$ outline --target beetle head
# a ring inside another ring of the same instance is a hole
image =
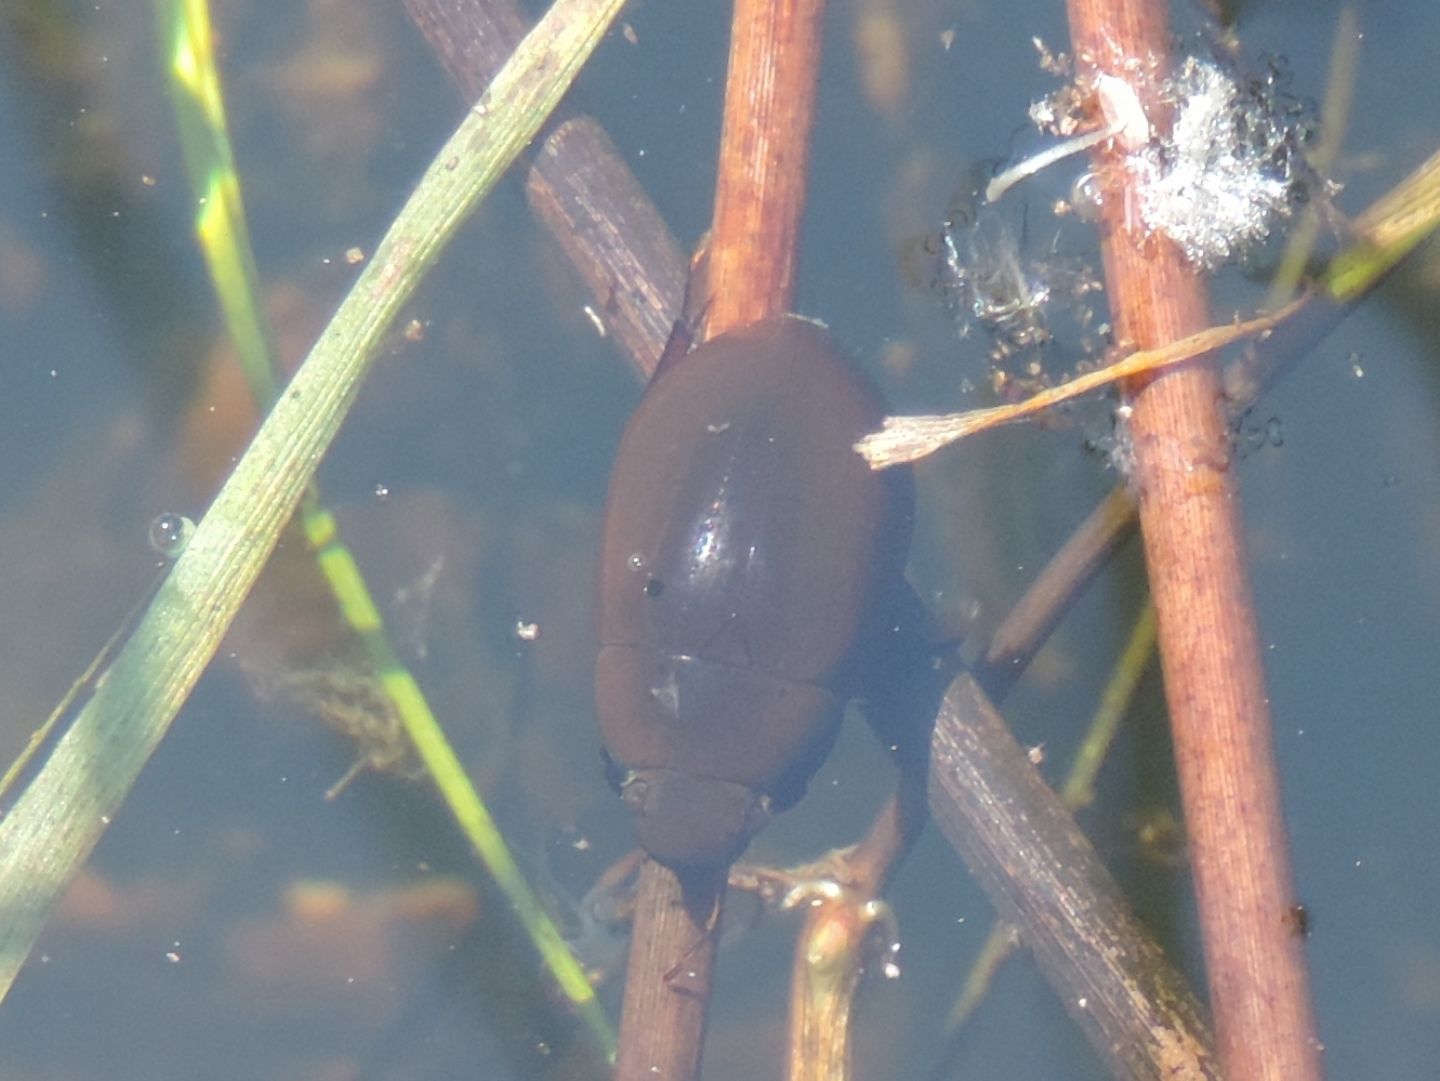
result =
[[[655,767],[630,771],[619,786],[622,799],[631,812],[633,829],[639,843],[651,857],[672,868],[725,865],[734,861],[771,817],[770,798],[739,783],[714,778],[696,777],[674,769]]]

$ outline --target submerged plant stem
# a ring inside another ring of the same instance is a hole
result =
[[[1055,792],[1041,778],[973,677],[963,672],[949,684],[930,745],[930,809],[937,825],[983,886],[1002,919],[1020,926],[1023,940],[1071,1016],[1107,1062],[1113,1076],[1131,1081],[1213,1081],[1220,1076],[1200,1007],[1155,940],[1133,914],[1123,894]]]
[[[587,286],[594,318],[643,379],[653,371],[673,327],[684,290],[685,261],[673,236],[608,135],[592,116],[576,115],[563,104],[532,148],[525,178],[526,195],[536,216],[555,239]],[[514,0],[402,0],[407,12],[466,101],[477,98],[529,27],[531,19]]]

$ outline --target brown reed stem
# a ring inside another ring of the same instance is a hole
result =
[[[1120,541],[1134,528],[1136,514],[1135,501],[1125,487],[1116,487],[1102,500],[1036,577],[993,634],[982,660],[972,670],[991,698],[1002,699],[1058,623],[1101,568]]]
[[[989,895],[1001,918],[1019,926],[1022,940],[1069,1012],[1118,1079],[1126,1081],[1215,1081],[1219,1076],[1200,1006],[1147,930],[1138,922],[1120,890],[1056,793],[1041,778],[973,677],[961,672],[947,689],[931,743],[930,808],[936,823]]]
[[[806,198],[810,135],[813,124],[824,0],[736,0],[713,223],[708,255],[709,306],[706,331],[709,337],[789,311],[793,302],[800,225]],[[848,1057],[848,1024],[836,1025],[832,1019],[822,1022],[815,1039]],[[848,1022],[848,994],[827,997],[840,1005],[840,1016]],[[800,940],[805,943],[815,913]],[[792,1033],[792,1048],[801,1033]]]
[[[1130,385],[1136,487],[1152,592],[1159,619],[1159,638],[1222,1068],[1229,1081],[1316,1081],[1321,1069],[1301,939],[1285,916],[1295,902],[1272,746],[1271,727],[1250,590],[1243,557],[1240,507],[1219,379],[1212,358],[1204,358]],[[1117,186],[1106,202],[1102,250],[1117,339],[1139,348],[1158,346],[1195,332],[1208,324],[1205,286],[1174,245],[1159,237],[1145,237],[1127,227],[1125,177],[1116,166],[1116,149],[1100,148],[1096,167]],[[1066,0],[1080,76],[1105,72],[1135,84],[1135,71],[1167,66],[1170,35],[1164,0]],[[1163,123],[1161,105],[1137,85],[1152,120]]]

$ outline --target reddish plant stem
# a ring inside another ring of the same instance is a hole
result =
[[[1131,386],[1134,474],[1151,587],[1159,619],[1159,637],[1222,1070],[1229,1081],[1312,1081],[1322,1076],[1301,939],[1286,916],[1295,904],[1256,626],[1241,545],[1240,508],[1220,384],[1212,358],[1204,358]],[[1112,147],[1097,153],[1097,167],[1116,184],[1106,201],[1103,257],[1117,339],[1139,348],[1159,346],[1207,326],[1206,289],[1175,246],[1160,237],[1145,238],[1127,227],[1125,179]],[[1164,0],[1066,0],[1081,77],[1100,71],[1137,85],[1152,119],[1163,122],[1160,107],[1134,72],[1167,67],[1170,37]]]
[[[728,868],[708,870],[684,877],[648,859],[640,870],[615,1072],[615,1081],[688,1081],[699,1076],[707,1013],[713,980],[714,958]]]
[[[714,216],[709,252],[708,284],[710,295],[707,325],[709,337],[788,311],[793,301],[799,229],[804,207],[819,58],[823,0],[736,0]]]
[[[824,0],[735,0],[714,220],[708,253],[705,338],[789,311],[793,296],[799,222],[803,212],[819,50],[819,28]],[[642,872],[627,979],[616,1071],[616,1081],[687,1081],[698,1076],[727,867],[683,877],[648,861]]]

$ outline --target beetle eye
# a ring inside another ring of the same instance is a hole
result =
[[[652,577],[647,579],[643,588],[646,596],[653,598],[660,596],[664,589],[664,583],[658,578]]]

